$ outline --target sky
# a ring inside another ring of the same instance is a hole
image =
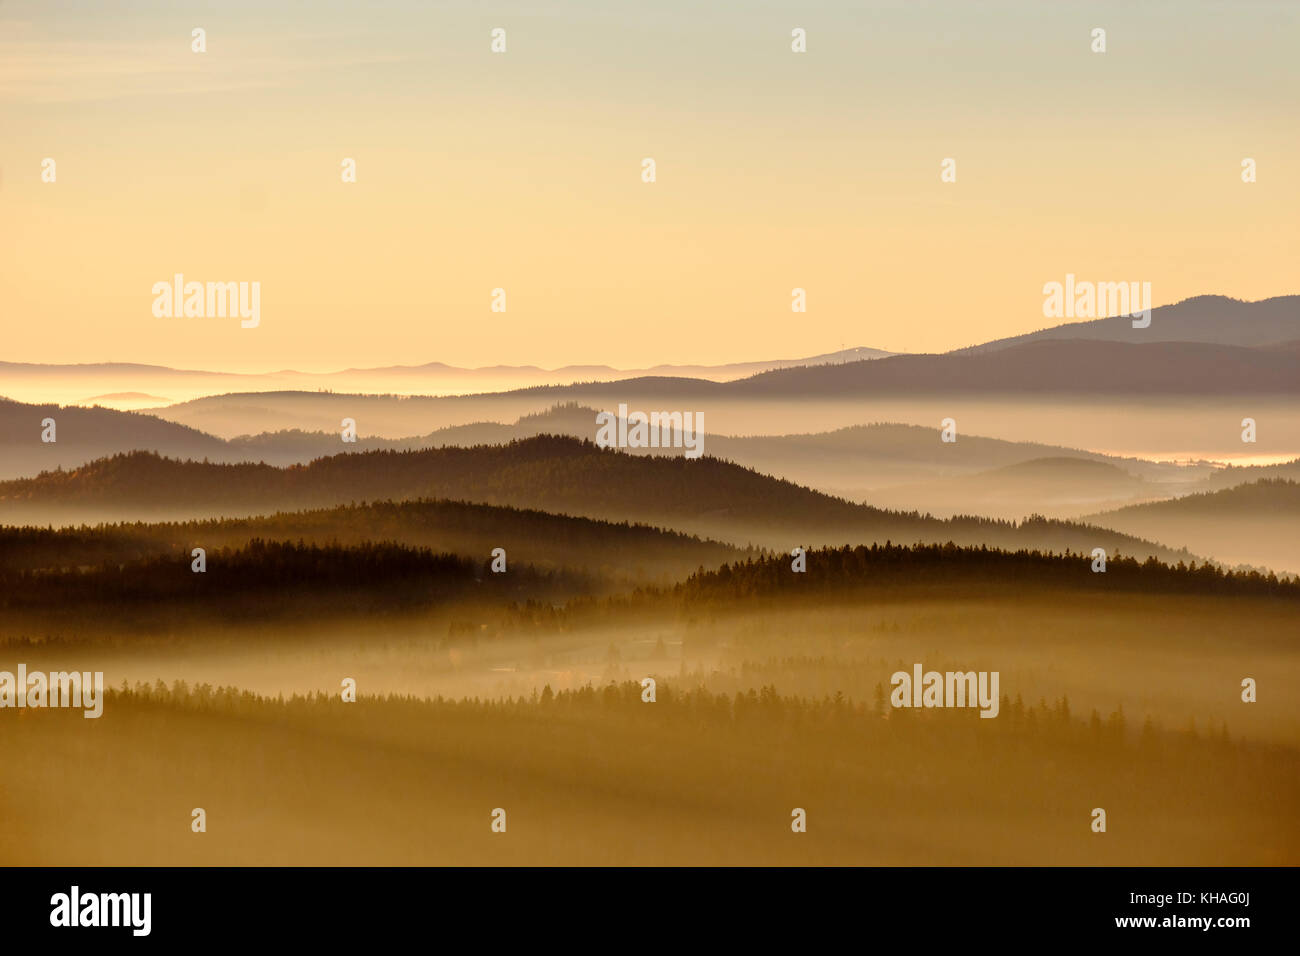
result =
[[[1056,324],[1042,315],[1047,281],[1150,281],[1154,306],[1205,293],[1253,299],[1300,292],[1300,3],[1292,2],[745,2],[128,2],[0,1],[0,360],[59,363],[122,361],[235,371],[323,370],[439,361],[458,366],[604,364],[625,368],[808,356],[857,345],[899,351],[942,351]],[[155,317],[153,285],[179,273],[189,281],[260,282],[260,320]],[[807,312],[791,312],[791,289],[806,289]],[[807,31],[807,53],[791,52],[792,29]],[[506,53],[490,52],[494,27],[506,30]],[[1241,160],[1256,160],[1257,182],[1242,183]],[[191,52],[193,28],[206,30],[206,53]],[[356,160],[357,182],[342,182],[342,159]],[[940,181],[943,159],[956,160],[956,182]],[[1106,53],[1091,51],[1095,27],[1106,29]],[[656,182],[641,181],[645,157],[656,160]],[[55,159],[56,182],[42,182],[43,159]],[[490,310],[496,288],[505,289],[506,312]]]

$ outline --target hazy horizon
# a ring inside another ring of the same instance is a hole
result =
[[[1043,328],[1043,284],[1073,274],[1091,281],[1149,281],[1155,307],[1207,292],[1254,300],[1289,290],[1300,223],[1300,129],[1290,119],[1300,91],[1300,17],[1294,7],[1252,1],[1227,18],[1211,0],[1181,4],[1176,32],[1162,4],[943,4],[940,28],[929,5],[779,4],[741,14],[675,1],[648,11],[561,0],[543,10],[512,0],[491,11],[415,3],[313,4],[309,14],[243,0],[192,10],[153,0],[110,11],[86,0],[13,0],[0,10],[0,202],[7,359],[39,362],[132,361],[192,368],[264,369],[381,366],[412,353],[462,366],[600,364],[624,367],[735,361],[738,337],[752,356],[813,355],[858,343],[889,351],[935,352]],[[254,329],[221,319],[160,319],[151,314],[152,285],[179,273],[196,282],[261,282],[261,323]],[[492,28],[507,29],[508,52],[490,53]],[[793,27],[807,30],[807,53],[791,54]],[[791,315],[793,288],[806,289],[807,313]],[[1108,30],[1105,54],[1090,50],[1090,30]],[[1258,162],[1257,182],[1241,182],[1243,156]],[[207,30],[206,53],[191,52],[193,28]],[[490,311],[495,288],[507,290],[507,312]],[[644,157],[656,159],[657,181],[641,182]],[[341,182],[343,159],[356,159],[356,183]],[[43,159],[57,161],[57,181],[41,181]],[[956,182],[941,181],[943,159],[956,160]]]

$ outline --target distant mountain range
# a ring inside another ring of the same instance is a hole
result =
[[[619,369],[604,365],[570,365],[548,370],[535,366],[496,366],[468,369],[433,361],[422,365],[348,369],[326,373],[313,373],[290,370],[252,374],[191,370],[127,363],[64,365],[0,362],[0,396],[31,402],[57,402],[61,404],[98,404],[125,410],[162,405],[218,393],[276,391],[335,391],[380,394],[466,394],[595,381],[607,381],[646,376],[667,376],[725,382],[774,369],[869,360],[894,354],[876,349],[860,347],[802,358],[744,362],[721,365],[662,365],[639,369]]]
[[[1063,392],[1077,394],[1294,393],[1300,356],[1300,296],[1290,295],[1249,302],[1207,294],[1153,310],[1150,327],[1135,330],[1128,315],[1074,322],[935,355],[903,355],[862,347],[806,357],[710,365],[686,364],[620,370],[607,365],[569,365],[551,370],[529,365],[462,368],[439,362],[315,373],[288,370],[254,375],[125,363],[58,365],[0,362],[0,396],[29,402],[102,405],[129,410],[185,402],[204,397],[256,393],[330,392],[377,395],[513,395],[543,389],[548,400],[587,399],[613,394],[604,385],[617,382],[616,392],[684,398],[720,394],[706,386],[728,383],[727,397],[861,395],[886,392],[964,394]]]
[[[909,394],[992,395],[1066,394],[1071,395],[1300,395],[1300,350],[1275,346],[1250,347],[1177,341],[1132,343],[1102,340],[1050,338],[1024,342],[997,349],[935,355],[900,355],[870,363],[858,362],[832,366],[780,369],[715,387],[729,397],[772,397],[803,398]],[[608,386],[574,386],[562,394],[608,392]]]
[[[1300,421],[1290,410],[1300,395],[1300,350],[1174,342],[1139,344],[1074,340],[1032,342],[992,352],[937,355],[899,355],[869,361],[780,369],[729,382],[653,377],[445,397],[346,394],[292,391],[215,395],[151,411],[160,417],[226,438],[287,430],[337,433],[344,418],[355,419],[360,434],[393,439],[486,422],[507,423],[566,402],[602,409],[689,410],[705,413],[709,432],[731,434],[779,434],[821,432],[870,420],[938,424],[942,418],[960,412],[963,423],[988,420],[977,432],[987,435],[1015,420],[1017,437],[1036,440],[1072,434],[1074,424],[1086,425],[1087,435],[1068,444],[1102,450],[1131,448],[1145,456],[1231,458],[1242,452],[1238,424],[1246,414],[1261,419],[1259,454],[1278,456],[1300,453]],[[1183,411],[1157,420],[1159,411],[1177,406]],[[1135,417],[1150,412],[1143,432]]]
[[[1300,295],[1282,296],[1251,302],[1214,295],[1203,295],[1153,309],[1150,327],[1135,329],[1129,316],[1115,316],[1102,319],[1068,323],[1022,335],[994,340],[983,344],[957,350],[952,354],[965,354],[998,350],[1018,345],[1051,340],[1102,340],[1140,344],[1154,342],[1193,342],[1250,347],[1276,345],[1300,340]]]

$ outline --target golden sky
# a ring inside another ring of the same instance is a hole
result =
[[[1156,306],[1207,292],[1249,299],[1300,292],[1300,4],[1281,2],[760,3],[204,3],[138,2],[121,9],[57,0],[0,3],[0,360],[47,362],[129,361],[237,371],[310,370],[441,361],[456,365],[605,363],[627,368],[803,356],[855,346],[935,352],[1044,327],[1042,284],[1065,278],[1150,281]],[[155,318],[151,286],[180,272],[189,280],[261,282],[261,323],[251,330],[228,318]],[[790,312],[791,288],[807,289],[808,313]],[[506,28],[507,53],[489,52],[491,28]],[[790,52],[792,28],[807,30],[808,53]],[[1241,182],[1242,158],[1258,161],[1258,183]],[[341,183],[342,158],[356,158],[358,182]],[[207,30],[207,53],[191,53],[192,28]],[[1091,52],[1092,28],[1107,29],[1107,53]],[[939,181],[943,158],[956,159],[957,183]],[[642,157],[657,160],[657,182],[641,182]],[[507,312],[489,311],[495,287],[507,290]],[[56,159],[57,182],[41,182],[43,158]]]

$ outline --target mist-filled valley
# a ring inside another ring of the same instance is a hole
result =
[[[245,556],[278,569],[254,574],[220,551],[199,579],[212,598],[177,592],[158,564],[130,565],[104,582],[34,575],[24,588],[5,578],[4,657],[24,660],[29,671],[102,670],[110,689],[97,722],[75,713],[26,710],[1,745],[14,768],[3,795],[10,808],[53,780],[69,745],[100,782],[92,794],[64,787],[39,815],[68,815],[57,840],[36,839],[39,829],[8,831],[3,850],[12,862],[361,863],[970,863],[1078,862],[1127,864],[1288,861],[1300,837],[1294,817],[1300,710],[1287,694],[1271,694],[1253,709],[1235,704],[1241,675],[1271,689],[1293,686],[1300,673],[1294,642],[1300,586],[1264,577],[1118,561],[1101,581],[1084,558],[892,547],[809,552],[806,575],[790,574],[786,556],[771,556],[693,575],[677,586],[592,597],[583,581],[512,566],[508,590],[490,595],[492,572],[452,562],[419,575],[442,586],[412,589],[394,566],[330,560],[338,576],[302,578],[293,567],[321,560],[309,551]],[[965,712],[891,709],[891,675],[916,663],[938,671],[999,671],[996,721]],[[1096,803],[1143,839],[1096,846],[1079,822]],[[189,806],[241,821],[218,844],[186,842]],[[506,850],[491,849],[486,814],[502,806],[521,839]],[[806,807],[822,839],[789,844],[790,808]],[[435,821],[419,840],[407,839],[412,814]],[[92,839],[98,814],[111,814],[120,825]],[[359,691],[356,703],[341,703],[338,688],[350,677]],[[1209,818],[1219,820],[1210,839],[1188,839]],[[1206,799],[1190,808],[1179,796],[1193,784]],[[645,677],[658,684],[654,703],[642,700]]]
[[[127,390],[129,366],[22,368],[0,409],[0,710],[3,719],[0,860],[8,864],[901,865],[1277,865],[1298,859],[1300,623],[1300,422],[1294,394],[1293,296],[1249,304],[1209,297],[1156,311],[1165,338],[1133,339],[1128,322],[1082,323],[940,355],[897,355],[863,347],[801,360],[652,369],[645,376],[437,367],[350,370],[312,381],[298,372],[226,377],[151,367]],[[108,390],[104,402],[48,403],[90,385]],[[187,399],[149,407],[147,396],[170,384]],[[653,414],[664,424],[653,443],[631,439]],[[325,389],[390,382],[392,393]],[[401,393],[436,381],[446,394]]]

